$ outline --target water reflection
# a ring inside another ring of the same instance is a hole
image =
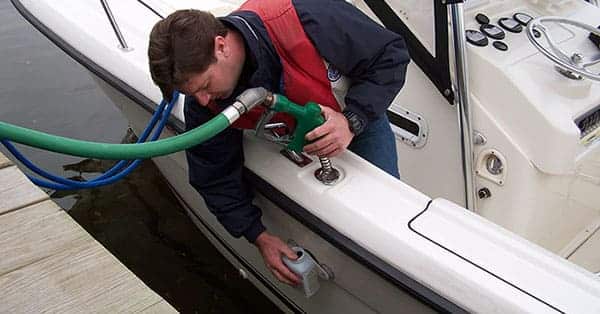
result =
[[[231,265],[223,261],[223,257],[216,250],[204,237],[188,218],[171,193],[165,181],[151,162],[145,160],[137,170],[123,180],[115,184],[95,189],[72,192],[59,191],[51,194],[53,198],[75,197],[76,201],[68,213],[96,239],[147,284],[151,288],[182,312],[207,313],[271,313],[279,311],[247,281],[241,278]],[[104,171],[111,167],[112,163],[89,159],[75,164],[64,166],[85,176],[91,172],[96,174]]]

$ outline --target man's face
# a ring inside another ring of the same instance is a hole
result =
[[[227,43],[223,37],[218,36],[215,40],[215,56],[217,61],[209,66],[205,72],[192,74],[188,80],[180,87],[180,91],[186,95],[194,97],[201,105],[205,106],[214,100],[223,99],[230,97],[236,85],[241,72],[242,65],[240,61],[232,57],[231,47]]]
[[[206,106],[211,101],[219,99],[224,99],[230,96],[235,86],[236,81],[232,77],[228,77],[227,74],[217,62],[209,66],[205,72],[191,75],[187,82],[181,87],[181,90],[185,95],[194,97],[201,105]]]

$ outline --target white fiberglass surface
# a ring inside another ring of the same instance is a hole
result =
[[[436,57],[435,48],[435,23],[434,0],[393,0],[391,1],[387,1],[389,5],[412,32],[427,49],[432,56]]]
[[[209,11],[215,15],[218,16],[224,15],[236,8],[245,1],[239,0],[204,0],[200,1],[196,0],[145,0],[144,2],[160,13],[165,16],[176,10],[187,9],[191,8]]]
[[[556,307],[567,312],[600,312],[600,281],[590,273],[526,240],[494,224],[443,199],[435,199],[427,210],[412,223],[412,227],[439,245],[491,273],[507,283],[520,288],[539,299],[544,300]]]

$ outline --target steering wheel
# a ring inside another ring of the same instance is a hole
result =
[[[572,73],[595,81],[600,81],[600,74],[591,72],[588,68],[596,64],[600,63],[600,58],[589,62],[584,62],[584,57],[577,53],[570,56],[557,46],[556,42],[552,38],[549,33],[548,28],[543,24],[546,22],[551,22],[559,24],[565,24],[577,27],[585,30],[596,35],[600,36],[600,30],[587,24],[565,18],[553,16],[544,16],[536,18],[529,22],[527,29],[527,35],[532,44],[543,54],[559,66],[559,67]],[[542,37],[546,39],[548,47],[544,47],[541,42]],[[538,32],[542,35],[537,38],[535,32]]]

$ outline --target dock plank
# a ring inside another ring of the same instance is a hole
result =
[[[167,302],[163,300],[164,301],[162,301],[147,308],[141,311],[140,313],[149,314],[153,314],[172,313],[177,311]]]
[[[81,241],[87,241],[83,234],[79,233],[79,226],[73,222],[65,219],[63,210],[51,200],[47,200],[40,203],[0,216],[0,238],[0,276],[24,266],[56,254],[73,246],[81,245]]]
[[[38,188],[33,186],[31,182],[27,178],[16,166],[11,166],[0,169],[0,216],[8,212],[48,199],[48,195]]]
[[[92,312],[97,313],[133,312],[156,313],[178,313],[175,309],[147,286],[94,239],[40,189],[34,186],[19,169],[0,153],[0,292],[0,313],[37,313],[41,312],[72,313]]]
[[[8,166],[12,165],[12,162],[5,156],[1,153],[0,154],[0,169]]]
[[[0,282],[0,313],[25,312],[30,313],[45,312],[106,312],[104,313],[149,311],[155,307],[164,313],[177,311],[158,304],[163,300],[124,266],[51,201],[47,201],[0,216],[0,225],[19,225],[0,233]]]
[[[135,279],[125,268],[120,266],[116,261],[92,240],[75,247],[6,274],[0,278],[0,285],[3,291],[0,301],[0,311],[7,313],[21,312],[28,313],[41,313],[45,312],[66,313],[101,312],[109,313],[124,312],[137,312],[161,301],[160,297],[145,286],[139,279]]]

